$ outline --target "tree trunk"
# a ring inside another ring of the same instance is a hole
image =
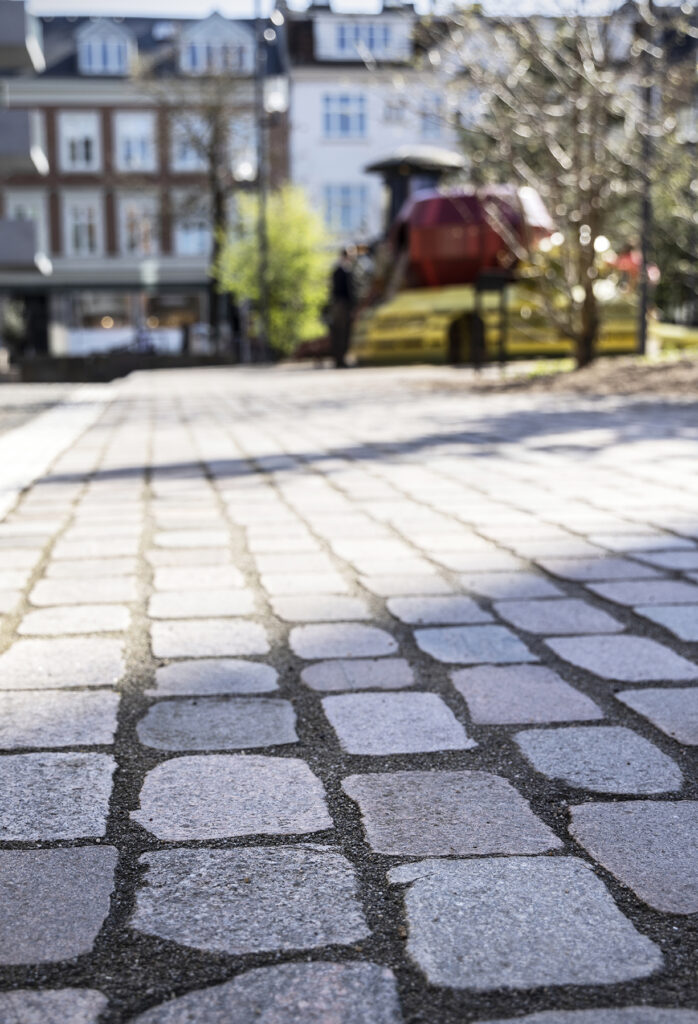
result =
[[[227,215],[225,194],[214,175],[211,185],[212,215],[213,238],[212,243],[211,266],[209,273],[209,324],[211,336],[215,346],[216,354],[220,354],[221,342],[221,296],[218,289],[217,280],[214,270],[217,266],[222,249],[224,236],[227,230]]]
[[[576,361],[578,370],[590,364],[594,361],[596,354],[596,346],[599,330],[599,321],[597,303],[593,290],[593,283],[590,279],[585,287],[585,299],[582,307],[581,324],[581,330],[576,340]]]

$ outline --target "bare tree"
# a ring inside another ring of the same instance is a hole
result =
[[[610,241],[638,237],[640,198],[649,187],[652,171],[647,160],[651,147],[676,127],[670,113],[695,66],[695,46],[679,47],[681,38],[694,44],[695,32],[687,9],[657,14],[646,4],[628,4],[604,16],[587,17],[578,9],[566,14],[520,18],[484,16],[478,8],[458,13],[434,25],[434,44],[445,56],[442,62],[451,69],[451,88],[460,91],[464,146],[475,185],[514,180],[537,189],[558,227],[552,242],[520,253],[536,283],[535,295],[559,333],[573,341],[579,367],[593,361],[602,318],[599,281],[600,265]]]

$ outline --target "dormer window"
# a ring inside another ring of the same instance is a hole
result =
[[[187,28],[181,35],[179,49],[179,66],[182,73],[194,75],[230,74],[237,75],[252,75],[254,68],[254,36],[248,28],[236,24],[217,14],[213,14],[205,20]]]
[[[129,73],[132,59],[135,53],[135,43],[130,34],[123,26],[104,20],[100,20],[84,26],[78,34],[77,46],[79,71],[85,75],[104,75],[123,76]]]

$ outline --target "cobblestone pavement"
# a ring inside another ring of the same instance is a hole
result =
[[[540,1024],[696,1024],[696,912],[698,908],[698,795],[690,759],[698,738],[698,417],[689,400],[484,395],[418,387],[419,371],[219,371],[139,375],[66,402],[12,434],[16,470],[0,480],[7,508],[0,533],[0,1022],[11,1024],[456,1024],[520,1020]]]

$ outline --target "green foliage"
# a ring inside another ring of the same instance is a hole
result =
[[[698,178],[696,171],[696,147],[669,136],[664,142],[657,159],[661,173],[656,176],[653,188],[654,218],[653,254],[661,275],[655,296],[661,319],[672,320],[679,318],[695,323],[698,312],[698,298],[695,293],[698,274]]]
[[[270,343],[277,352],[290,353],[299,342],[316,337],[325,330],[320,318],[322,309],[328,298],[328,278],[330,266],[330,244],[322,220],[310,206],[302,189],[288,185],[269,195],[267,207],[269,323]],[[237,220],[224,244],[214,272],[220,290],[234,292],[238,298],[247,298],[258,308],[260,298],[258,224],[258,200],[255,194],[240,194],[237,203]]]

